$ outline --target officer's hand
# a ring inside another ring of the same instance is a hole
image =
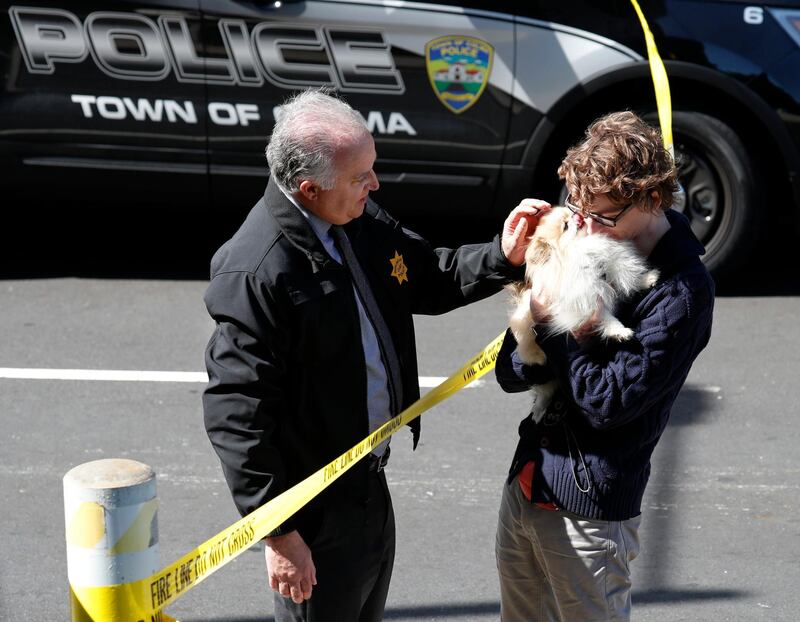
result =
[[[270,587],[285,597],[290,597],[297,605],[311,597],[312,586],[316,584],[316,572],[310,549],[296,530],[285,535],[266,538],[265,550],[266,564]]]
[[[524,256],[529,239],[538,224],[540,216],[552,207],[546,201],[526,198],[511,212],[505,221],[501,241],[502,250],[509,263],[515,266],[520,266],[524,261]]]

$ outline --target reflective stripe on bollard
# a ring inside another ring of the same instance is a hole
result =
[[[159,567],[156,484],[155,472],[148,466],[136,461],[124,459],[105,459],[82,464],[69,471],[63,478],[68,571],[71,599],[71,617],[73,621],[96,620],[123,620],[130,611],[139,609],[125,600],[107,602],[101,613],[97,611],[96,602],[92,607],[92,617],[87,612],[86,603],[82,603],[82,594],[96,591],[92,588],[132,583],[152,575]],[[128,594],[132,600],[149,599],[147,595]]]

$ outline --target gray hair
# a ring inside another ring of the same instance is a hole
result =
[[[271,175],[282,188],[291,193],[298,191],[300,182],[306,179],[312,180],[323,189],[332,189],[336,178],[335,157],[339,150],[369,134],[365,120],[360,113],[341,100],[331,95],[329,89],[308,89],[294,96],[276,110],[276,122],[266,150],[266,155]]]

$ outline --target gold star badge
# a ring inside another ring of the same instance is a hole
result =
[[[407,269],[402,256],[395,250],[395,257],[389,260],[392,265],[392,269],[391,276],[397,278],[399,284],[403,284],[403,281],[408,281],[407,273]]]

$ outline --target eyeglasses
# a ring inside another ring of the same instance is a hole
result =
[[[634,204],[633,201],[625,206],[614,216],[607,216],[581,209],[574,204],[567,198],[565,201],[565,205],[570,211],[583,217],[591,219],[606,227],[615,227],[617,223],[622,217]]]

